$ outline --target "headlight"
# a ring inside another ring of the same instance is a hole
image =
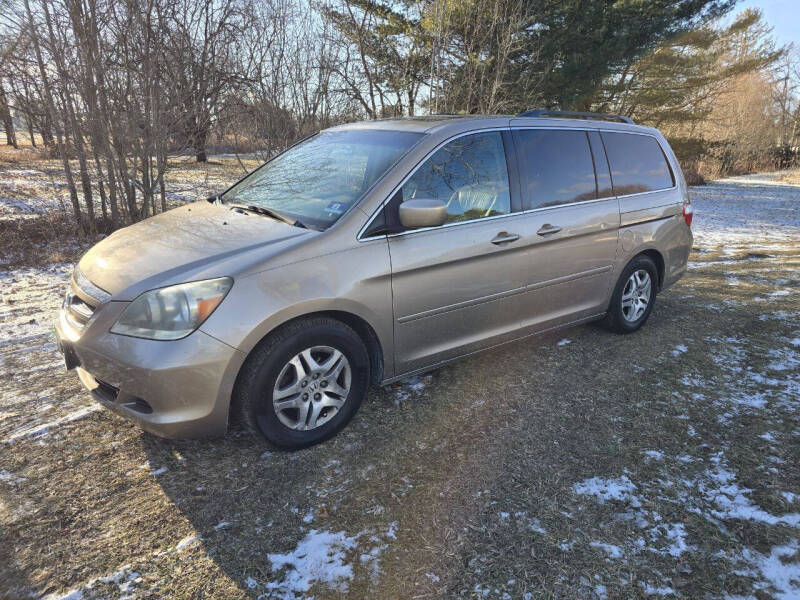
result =
[[[216,279],[180,284],[146,292],[137,297],[125,310],[111,329],[112,333],[157,340],[175,340],[187,336],[199,327],[217,307],[229,291],[233,283],[233,279],[225,277]]]

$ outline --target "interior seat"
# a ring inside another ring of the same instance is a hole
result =
[[[509,211],[509,196],[508,187],[494,184],[471,184],[460,187],[451,194],[447,204],[449,214],[457,215],[472,212],[476,213],[475,217],[483,217],[491,215],[492,211],[496,208],[504,213]]]

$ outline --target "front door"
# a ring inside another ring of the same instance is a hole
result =
[[[516,202],[510,186],[503,135],[498,130],[459,137],[440,148],[416,170],[386,210],[395,210],[400,201],[415,198],[432,198],[447,203],[448,221],[440,227],[406,231],[389,237],[394,313],[396,372],[401,374],[450,359],[514,337],[520,324],[522,298],[525,290],[526,254],[516,231],[521,217],[514,209]]]

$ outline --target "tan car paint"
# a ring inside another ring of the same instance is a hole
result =
[[[99,306],[82,332],[72,331],[62,318],[59,328],[64,338],[74,340],[74,350],[81,363],[80,378],[89,389],[97,388],[96,378],[121,389],[118,401],[103,403],[158,435],[199,436],[225,432],[231,395],[240,366],[255,346],[284,322],[313,313],[327,312],[361,324],[383,382],[431,368],[479,350],[553,328],[596,318],[605,312],[618,274],[632,257],[644,251],[654,251],[664,264],[664,288],[675,282],[685,270],[692,237],[680,214],[687,190],[678,164],[661,134],[650,128],[615,123],[546,118],[469,117],[456,119],[411,119],[350,124],[341,128],[413,130],[427,134],[352,208],[325,232],[308,231],[256,215],[238,213],[225,206],[197,201],[119,231],[94,247],[81,260],[78,267],[91,282],[111,294],[111,299]],[[512,125],[640,132],[658,138],[678,180],[672,190],[580,202],[388,236],[365,237],[364,231],[380,207],[433,151],[456,136],[476,131],[506,129]],[[234,278],[234,285],[221,305],[196,332],[178,341],[155,341],[109,334],[110,327],[128,303],[142,292],[167,285],[222,276]],[[126,398],[143,397],[155,408],[150,415],[125,408]],[[500,233],[520,236],[512,243],[492,244]],[[539,235],[544,225],[561,228],[552,234]]]
[[[294,245],[305,242],[318,232],[292,227],[280,222],[245,213],[237,213],[226,206],[211,204],[205,201],[192,203],[158,215],[117,231],[88,251],[79,264],[80,269],[89,280],[113,295],[115,300],[131,300],[144,291],[186,281],[199,280],[245,272],[252,268],[260,268],[265,260],[283,253]]]

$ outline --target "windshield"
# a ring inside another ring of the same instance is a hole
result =
[[[224,193],[222,199],[225,203],[247,205],[272,210],[303,224],[322,229],[327,228],[360,199],[373,183],[382,176],[423,134],[394,131],[368,130],[345,130],[341,131],[324,131],[281,154],[255,171]]]

